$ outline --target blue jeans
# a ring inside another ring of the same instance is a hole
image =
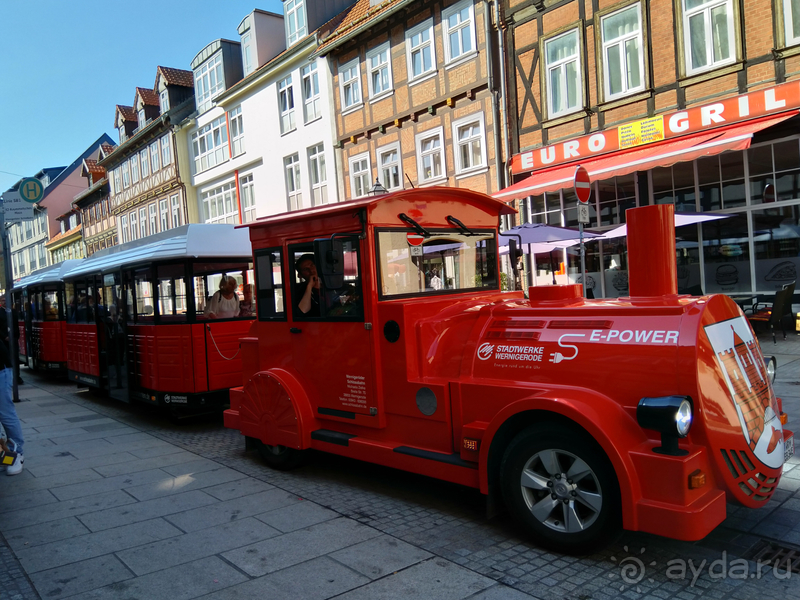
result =
[[[13,401],[13,381],[14,373],[12,368],[4,368],[0,370],[0,420],[6,432],[7,437],[16,444],[16,452],[23,454],[24,439],[21,426]]]

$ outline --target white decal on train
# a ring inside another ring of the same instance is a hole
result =
[[[593,330],[589,341],[598,341],[628,343],[651,344],[677,344],[678,340],[679,332],[672,330],[621,330],[612,329],[608,330]]]

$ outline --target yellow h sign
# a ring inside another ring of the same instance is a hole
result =
[[[35,203],[42,199],[44,189],[42,184],[37,178],[27,178],[22,181],[19,188],[20,196],[26,201],[30,203]]]

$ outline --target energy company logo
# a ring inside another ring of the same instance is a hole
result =
[[[484,343],[478,348],[477,355],[480,360],[487,360],[491,358],[495,347],[493,344],[488,343]]]

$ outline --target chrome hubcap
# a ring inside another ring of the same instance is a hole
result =
[[[520,482],[522,494],[528,508],[537,520],[551,529],[561,532],[576,533],[584,530],[593,524],[601,511],[603,500],[598,479],[588,464],[577,456],[564,450],[549,449],[537,453],[528,460],[523,468]]]

